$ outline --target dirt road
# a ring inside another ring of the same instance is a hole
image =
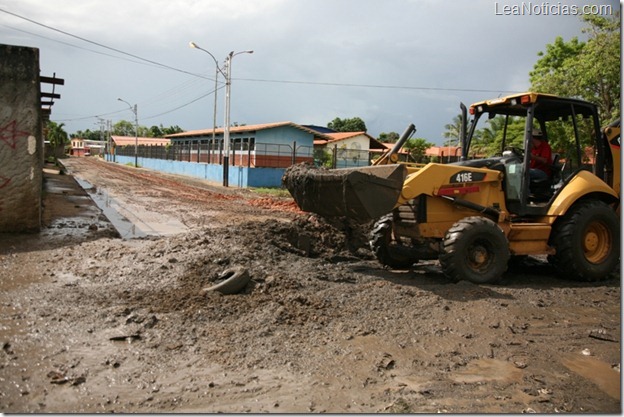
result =
[[[366,413],[381,412],[520,413],[524,412],[621,413],[620,391],[621,295],[619,277],[593,285],[556,279],[547,263],[533,257],[494,286],[448,282],[434,261],[402,272],[382,269],[365,247],[348,250],[344,234],[317,218],[298,212],[290,199],[273,200],[245,190],[227,189],[205,182],[102,162],[93,158],[67,159],[67,168],[89,191],[82,191],[68,175],[47,174],[44,216],[47,227],[38,235],[0,235],[0,357],[0,411],[13,413],[178,412],[301,412]],[[201,290],[214,284],[221,272],[237,265],[245,268],[252,279],[241,293],[230,295]],[[88,195],[128,220],[119,233],[91,201]]]

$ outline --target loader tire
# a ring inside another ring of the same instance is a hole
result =
[[[492,220],[482,217],[475,216],[465,218],[457,222],[447,231],[443,243],[443,251],[439,258],[444,274],[455,281],[466,280],[477,284],[493,283],[499,280],[507,269],[510,253],[507,239],[503,232]]]
[[[560,219],[555,223],[550,244],[556,248],[556,253],[548,258],[562,278],[579,281],[592,282],[606,279],[619,263],[620,251],[620,224],[619,219],[615,211],[602,201],[590,200],[579,203],[573,207]]]
[[[393,236],[393,216],[390,214],[379,219],[374,225],[369,243],[371,249],[375,256],[381,264],[394,269],[408,269],[419,260],[413,256],[411,248],[403,244]]]

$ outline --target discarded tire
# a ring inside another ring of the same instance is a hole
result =
[[[235,267],[224,270],[219,276],[215,285],[202,289],[203,293],[211,291],[217,291],[224,295],[235,294],[243,290],[250,280],[250,276],[247,270],[243,267]]]

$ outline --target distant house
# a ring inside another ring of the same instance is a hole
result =
[[[324,151],[331,154],[335,159],[335,166],[338,168],[368,166],[375,154],[380,155],[383,151],[387,149],[383,144],[362,130],[361,132],[341,132],[325,133],[323,138],[318,138],[314,143],[315,149]]]
[[[306,161],[313,161],[313,153],[315,140],[329,140],[330,138],[319,132],[289,121],[241,126],[234,126],[229,129],[231,146],[230,163],[237,166],[285,168],[295,163]],[[219,164],[223,155],[224,128],[215,128],[190,131],[167,135],[166,138],[171,140],[173,146],[184,147],[183,152],[188,151],[188,162],[203,162]]]
[[[69,154],[73,156],[85,156],[86,151],[85,146],[84,139],[78,138],[72,138],[71,141],[71,146],[69,150]]]
[[[438,162],[444,163],[445,162],[454,162],[458,161],[461,157],[461,147],[451,146],[432,146],[426,150],[425,155],[431,158],[438,158]]]
[[[106,147],[106,141],[92,140],[84,140],[84,147],[86,152],[85,155],[90,155],[94,156],[99,155],[103,155],[105,151]]]

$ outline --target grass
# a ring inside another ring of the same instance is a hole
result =
[[[291,197],[290,193],[286,189],[278,187],[261,187],[257,188],[249,188],[254,192],[262,195],[266,195],[274,197]]]

